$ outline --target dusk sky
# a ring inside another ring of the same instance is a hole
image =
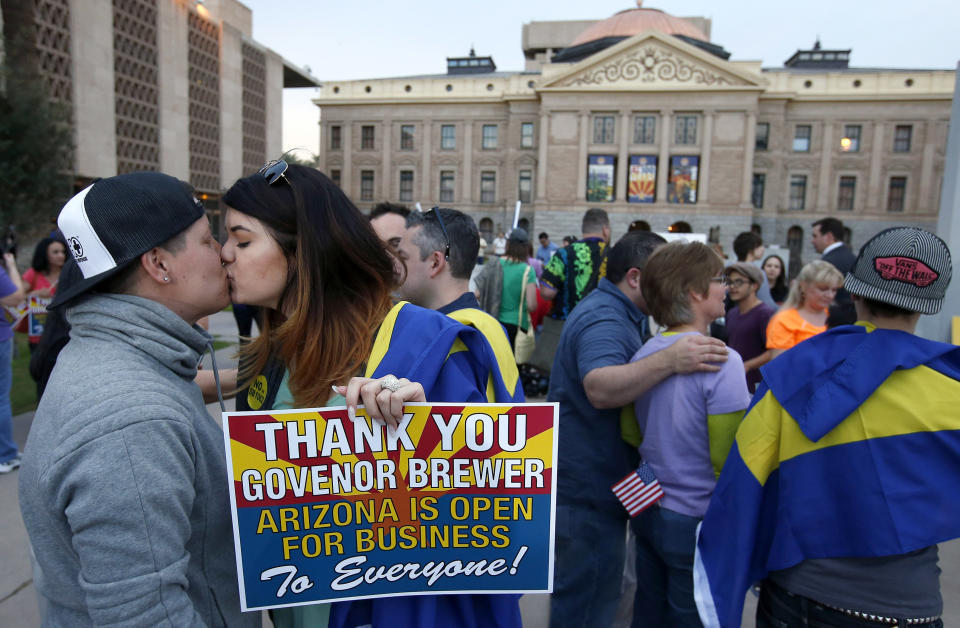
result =
[[[636,4],[621,0],[595,0],[586,3],[561,0],[491,0],[485,3],[418,0],[411,2],[304,0],[243,0],[253,11],[253,38],[299,66],[306,66],[322,81],[445,73],[445,57],[465,55],[473,44],[478,55],[491,55],[501,71],[523,70],[521,31],[523,23],[541,20],[603,19]],[[799,4],[775,0],[759,3],[754,0],[661,0],[644,4],[677,16],[703,16],[712,19],[711,40],[731,52],[731,60],[762,60],[765,67],[778,67],[799,48],[810,48],[818,35],[824,48],[852,49],[850,67],[955,69],[960,56],[957,27],[960,22],[960,3],[955,0],[924,0],[910,3],[887,0],[812,0]],[[314,88],[284,90],[284,150],[301,146],[314,153],[318,150],[318,109],[312,102]]]

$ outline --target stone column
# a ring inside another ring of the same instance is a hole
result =
[[[620,121],[621,130],[618,157],[616,180],[616,187],[614,196],[615,200],[625,202],[627,201],[629,162],[629,156],[630,112],[621,112]]]
[[[671,113],[667,111],[661,111],[661,117],[660,150],[658,159],[656,203],[666,203],[668,182],[670,148],[672,135],[673,131],[671,123],[672,119]]]
[[[462,187],[461,194],[463,202],[471,203],[474,199],[472,185],[472,159],[473,121],[465,121],[464,126],[463,157],[463,168]]]
[[[833,129],[834,125],[832,121],[828,120],[824,122],[823,139],[821,149],[821,155],[817,197],[817,204],[815,210],[819,212],[827,212],[830,206],[831,178],[831,167],[833,151]]]
[[[381,158],[382,176],[382,180],[380,197],[387,199],[399,198],[399,189],[393,187],[392,168],[392,142],[394,130],[392,119],[388,117],[383,122],[383,137],[381,149],[382,159]]]
[[[938,131],[936,122],[927,122],[923,124],[925,142],[924,140],[919,181],[919,185],[916,189],[918,193],[913,197],[916,199],[912,208],[908,204],[906,208],[908,212],[912,211],[916,213],[933,213],[934,205],[938,196],[932,185],[934,155],[936,146],[932,136]]]
[[[587,174],[587,149],[590,117],[589,113],[581,112],[579,128],[579,144],[577,170],[577,183],[576,198],[579,200],[585,200],[586,196]]]
[[[756,136],[756,113],[752,111],[746,112],[746,145],[745,145],[742,183],[741,206],[746,208],[752,206],[752,179],[754,164]]]
[[[704,127],[703,140],[701,144],[701,153],[700,166],[698,174],[698,188],[697,203],[705,203],[709,201],[709,189],[710,157],[712,149],[712,143],[713,125],[715,114],[712,111],[704,113]]]
[[[547,113],[541,111],[540,120],[538,155],[536,199],[538,203],[546,201],[547,189],[548,157],[549,117]]]
[[[432,203],[432,199],[440,197],[438,193],[434,197],[431,191],[431,185],[432,175],[431,170],[432,166],[431,162],[432,152],[431,144],[432,140],[432,130],[433,126],[431,120],[424,120],[422,130],[422,144],[421,148],[422,160],[422,191],[421,196],[423,203]]]
[[[877,121],[875,124],[870,164],[870,170],[867,191],[866,208],[867,212],[872,212],[883,211],[886,209],[880,206],[881,190],[881,168],[884,150],[884,125],[882,121]]]
[[[352,188],[353,175],[352,164],[353,142],[352,138],[353,120],[344,120],[342,124],[342,148],[343,160],[341,172],[341,188],[350,198],[359,198],[359,191]]]

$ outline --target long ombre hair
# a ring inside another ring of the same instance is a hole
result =
[[[224,203],[233,209],[261,221],[276,240],[288,261],[288,279],[277,310],[265,310],[259,336],[241,348],[241,385],[245,385],[263,370],[272,355],[279,359],[290,369],[289,387],[297,405],[304,407],[325,405],[331,395],[331,384],[345,384],[349,377],[358,375],[371,350],[375,333],[391,306],[391,295],[397,281],[392,260],[366,218],[330,179],[316,169],[290,164],[283,177],[268,185],[262,174],[254,174],[237,181],[223,197]]]

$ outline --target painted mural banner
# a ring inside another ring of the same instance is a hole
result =
[[[588,155],[588,166],[586,200],[593,202],[605,202],[614,200],[614,189],[616,156],[612,155]]]
[[[635,203],[655,203],[656,178],[657,174],[657,155],[635,155],[630,157],[628,185],[628,202]]]
[[[367,418],[361,405],[352,421],[344,407],[222,414],[241,601],[245,611],[343,600],[417,594],[552,592],[554,528],[556,492],[554,474],[557,451],[557,403],[513,404],[443,404],[405,404],[403,419],[394,431]]]
[[[696,204],[697,196],[699,156],[672,156],[671,161],[668,194],[668,202],[680,204]]]

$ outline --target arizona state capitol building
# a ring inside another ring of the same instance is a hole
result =
[[[780,67],[764,68],[759,61],[730,61],[730,53],[710,40],[710,19],[680,18],[640,5],[601,21],[530,22],[523,27],[524,72],[498,72],[492,58],[473,55],[447,59],[447,74],[326,82],[315,102],[320,109],[320,166],[364,209],[381,200],[456,207],[474,216],[486,238],[511,225],[516,200],[522,200],[521,225],[547,231],[556,242],[565,234],[577,234],[584,210],[596,206],[608,210],[616,237],[635,220],[645,220],[654,231],[700,231],[727,248],[740,230],[759,229],[767,243],[790,247],[796,273],[798,253],[807,261],[816,258],[809,241],[810,222],[826,215],[839,216],[849,228],[854,247],[884,227],[907,223],[936,228],[955,72],[951,70],[849,68],[850,50],[801,49]]]

